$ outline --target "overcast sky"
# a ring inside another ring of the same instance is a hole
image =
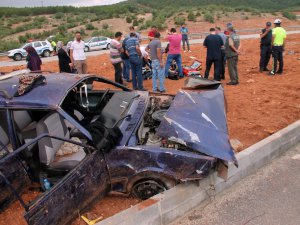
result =
[[[82,6],[102,5],[112,4],[120,2],[126,0],[0,0],[0,7],[26,7],[45,6],[52,6],[63,5]]]

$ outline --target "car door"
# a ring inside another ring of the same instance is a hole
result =
[[[100,37],[99,40],[99,48],[101,49],[105,49],[107,46],[108,42],[106,37]]]
[[[41,55],[43,51],[43,47],[41,43],[42,42],[35,42],[34,41],[33,46],[39,55]]]
[[[62,225],[67,224],[79,214],[77,213],[86,208],[95,198],[103,198],[110,190],[110,180],[107,166],[101,151],[95,151],[84,158],[82,161],[61,180],[56,184],[36,199],[29,205],[27,205],[27,210],[24,216],[29,225]]]
[[[90,50],[99,50],[99,48],[98,44],[99,38],[95,37],[93,38],[92,38],[89,44],[90,46]]]

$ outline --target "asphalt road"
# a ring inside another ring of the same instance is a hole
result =
[[[199,206],[184,217],[172,223],[171,225],[261,225],[300,225],[300,143],[292,148],[279,158],[275,159],[272,163],[261,169],[256,173],[242,180],[226,191],[215,197],[210,193],[211,198]]]
[[[25,60],[19,61],[15,61],[11,59],[6,60],[8,61],[1,61],[0,63],[0,67],[7,66],[15,66],[26,65],[26,61]],[[87,57],[91,56],[95,56],[104,54],[109,53],[109,50],[102,50],[98,51],[88,52],[86,53]],[[240,35],[240,38],[243,39],[255,39],[259,38],[259,35],[257,34],[250,34],[246,35]],[[57,56],[51,56],[53,57],[43,58],[42,59],[43,64],[45,62],[57,61],[58,60]],[[190,42],[190,44],[199,44],[203,43],[204,39],[191,39]],[[300,30],[296,30],[292,31],[287,31],[287,34],[299,34],[300,32]],[[167,42],[163,42],[163,46],[167,46]]]

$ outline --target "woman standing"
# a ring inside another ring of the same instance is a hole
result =
[[[25,48],[25,49],[27,53],[26,61],[28,62],[26,67],[32,71],[41,71],[41,68],[42,62],[39,56],[36,51],[32,46],[29,46]]]
[[[64,45],[63,46],[63,42],[59,41],[58,43],[57,41],[57,53],[59,61],[59,65],[60,73],[66,72],[67,73],[72,73],[70,65],[71,61],[69,54],[68,54],[66,49]]]

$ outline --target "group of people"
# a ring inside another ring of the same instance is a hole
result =
[[[238,57],[240,53],[241,47],[240,37],[236,33],[232,24],[228,23],[226,32],[221,32],[221,28],[219,27],[214,28],[210,28],[210,33],[205,39],[203,45],[207,50],[205,78],[208,78],[211,67],[214,65],[214,80],[219,81],[222,79],[225,79],[225,65],[227,60],[228,70],[230,78],[230,82],[227,83],[227,85],[235,85],[239,84],[238,75],[237,65],[238,61]]]
[[[160,38],[160,33],[153,28],[153,32],[150,34],[149,39],[150,41],[148,45],[144,48],[140,46],[141,41],[140,34],[135,31],[134,27],[130,27],[130,32],[125,38],[121,44],[121,40],[124,35],[120,32],[116,32],[115,37],[110,44],[110,58],[115,70],[115,81],[123,85],[123,79],[128,82],[132,82],[133,90],[139,90],[144,91],[146,90],[143,85],[143,81],[142,70],[143,64],[149,65],[152,69],[153,91],[165,92],[164,83],[164,79],[162,55],[162,50]],[[149,54],[151,57],[151,65],[148,64]],[[159,86],[157,89],[157,78],[159,81]]]
[[[152,68],[152,91],[166,92],[164,84],[165,79],[168,75],[169,69],[172,63],[176,61],[179,77],[183,77],[181,49],[181,42],[185,53],[186,49],[191,52],[188,39],[189,30],[183,23],[178,34],[174,27],[166,31],[165,40],[169,41],[167,51],[162,48],[161,35],[158,31],[156,26],[153,26],[148,34],[149,42],[146,47],[140,47],[141,37],[139,33],[135,31],[134,27],[130,27],[130,33],[121,41],[124,35],[120,32],[116,32],[115,37],[110,44],[110,59],[115,71],[115,81],[123,85],[123,79],[127,82],[132,82],[133,90],[146,90],[143,85],[142,68],[143,64]],[[220,81],[225,78],[225,66],[227,63],[230,80],[226,85],[235,85],[239,84],[238,71],[238,60],[241,50],[241,42],[239,36],[231,23],[227,23],[227,28],[223,33],[219,27],[211,28],[210,33],[205,39],[203,45],[207,49],[206,58],[206,67],[204,77],[208,79],[212,65],[214,65],[214,80]],[[286,36],[286,32],[281,26],[281,19],[275,19],[273,30],[271,22],[267,22],[265,27],[260,34],[261,39],[260,46],[261,53],[259,67],[260,72],[268,71],[269,75],[282,74],[283,70],[283,54]],[[57,42],[56,49],[59,60],[59,64],[60,72],[87,74],[87,69],[86,56],[84,50],[86,44],[82,41],[80,32],[76,32],[74,41],[71,44],[69,52],[61,41]],[[42,62],[36,51],[31,45],[26,48],[27,54],[28,68],[33,71],[40,71]],[[272,54],[273,61],[273,67],[269,71],[268,66]],[[164,66],[163,57],[163,53],[167,53],[166,62]],[[151,57],[151,64],[148,62]],[[156,84],[158,79],[159,85]]]

